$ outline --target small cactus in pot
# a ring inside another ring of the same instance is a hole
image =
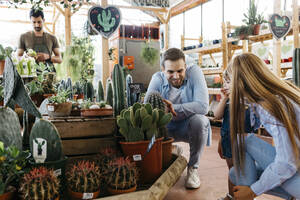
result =
[[[107,179],[110,175],[110,165],[109,165],[111,161],[112,161],[117,157],[117,153],[115,149],[109,147],[101,150],[99,154],[97,155],[96,159],[96,163],[100,168],[102,181],[104,185],[105,183],[106,185]]]
[[[59,198],[59,181],[52,170],[50,170],[44,167],[39,167],[41,168],[34,168],[28,173],[24,175],[21,185],[20,190],[21,195],[22,193],[22,198],[28,200],[55,200]]]
[[[129,158],[120,157],[110,162],[110,175],[108,178],[107,182],[108,188],[107,188],[110,193],[114,194],[118,194],[123,193],[132,192],[136,190],[137,174],[137,170],[135,166],[135,163],[130,162]]]
[[[69,172],[67,172],[67,180],[69,191],[69,195],[77,199],[81,199],[88,196],[90,200],[91,199],[96,198],[99,194],[100,193],[101,175],[100,168],[94,163],[96,162],[88,161],[78,161],[77,163],[73,164],[70,168]]]

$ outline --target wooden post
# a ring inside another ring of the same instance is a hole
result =
[[[222,49],[223,65],[223,69],[224,71],[227,67],[228,63],[228,49],[227,34],[226,27],[224,22],[222,22]]]
[[[108,49],[109,51],[108,39],[104,37],[102,37],[102,80],[104,88],[106,88],[106,79],[110,77],[109,70],[109,66]],[[107,0],[101,0],[101,5],[102,7],[106,7],[108,5]],[[119,59],[118,57],[117,59]]]
[[[165,25],[164,23],[165,28],[164,41],[164,50],[167,50],[169,47],[169,23],[166,21]]]
[[[70,46],[71,42],[71,12],[69,7],[67,8],[65,8],[65,13],[64,11],[65,17],[65,38],[66,46]]]
[[[298,17],[298,0],[293,0],[293,6],[292,4],[293,10],[293,15],[292,24],[294,40],[294,48],[298,48],[300,47],[299,42],[299,34]]]
[[[278,77],[281,77],[281,41],[276,39],[277,38],[273,37],[273,69],[274,73],[278,75]],[[280,14],[281,6],[281,0],[275,0],[273,4],[273,12],[279,14]]]
[[[184,45],[184,40],[185,42],[184,35],[181,35],[181,48],[183,51]]]

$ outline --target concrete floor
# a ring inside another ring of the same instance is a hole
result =
[[[228,171],[226,161],[221,159],[220,158],[217,152],[217,146],[219,138],[219,128],[213,127],[213,141],[212,146],[206,147],[202,155],[199,170],[201,181],[201,188],[193,190],[189,190],[185,189],[184,184],[184,179],[186,175],[186,169],[178,181],[171,189],[167,195],[164,200],[216,200],[221,197],[224,197],[228,191],[227,186],[227,177]],[[182,147],[184,151],[183,154],[188,160],[189,154],[189,146],[185,143],[179,142],[175,143]],[[268,195],[263,195],[256,198],[256,200],[278,200],[282,198],[280,198]]]

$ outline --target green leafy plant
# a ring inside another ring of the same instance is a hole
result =
[[[241,25],[243,26],[236,27],[234,33],[234,37],[239,37],[243,35],[247,37],[248,36],[251,34],[252,34],[253,30],[253,27],[251,26]]]
[[[25,174],[22,180],[21,185],[20,191],[22,195],[22,199],[31,200],[41,199],[42,200],[50,199],[52,200],[58,197],[59,195],[59,181],[57,177],[55,175],[52,169],[50,170],[44,167],[41,167],[37,168],[33,168],[29,173]]]
[[[68,186],[71,190],[75,192],[86,193],[91,193],[96,192],[100,190],[100,183],[101,173],[99,167],[94,163],[96,162],[88,161],[79,161],[71,166],[69,171],[67,173],[67,178]]]
[[[14,50],[10,47],[8,47],[4,48],[0,43],[0,60],[5,60],[6,57],[11,57],[11,55],[13,51]]]
[[[49,104],[53,104],[57,103],[55,104],[65,103],[67,102],[69,94],[70,94],[70,91],[63,90],[59,90],[57,94],[54,96],[52,96],[48,98]]]
[[[259,14],[257,10],[257,4],[255,4],[255,0],[251,0],[250,2],[250,6],[247,11],[247,13],[244,13],[244,15],[245,19],[242,20],[245,24],[249,26],[250,25],[260,24],[268,22],[264,19],[264,17],[262,13]]]
[[[141,52],[141,58],[145,61],[143,62],[147,63],[151,65],[154,65],[157,61],[159,57],[159,50],[155,49],[156,48],[151,47],[149,42],[146,42],[143,46]]]
[[[30,154],[26,151],[21,151],[15,147],[14,146],[10,146],[5,148],[3,142],[0,141],[0,195],[6,192],[7,192],[9,186],[13,185],[13,184],[18,182],[19,178],[23,175],[24,171],[24,167],[25,167],[27,163],[27,159],[26,159],[29,155]]]

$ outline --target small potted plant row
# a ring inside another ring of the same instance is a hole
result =
[[[81,116],[88,117],[99,116],[103,116],[112,115],[113,113],[112,107],[105,102],[104,101],[98,102],[92,102],[89,100],[87,100],[80,104],[80,106]]]

